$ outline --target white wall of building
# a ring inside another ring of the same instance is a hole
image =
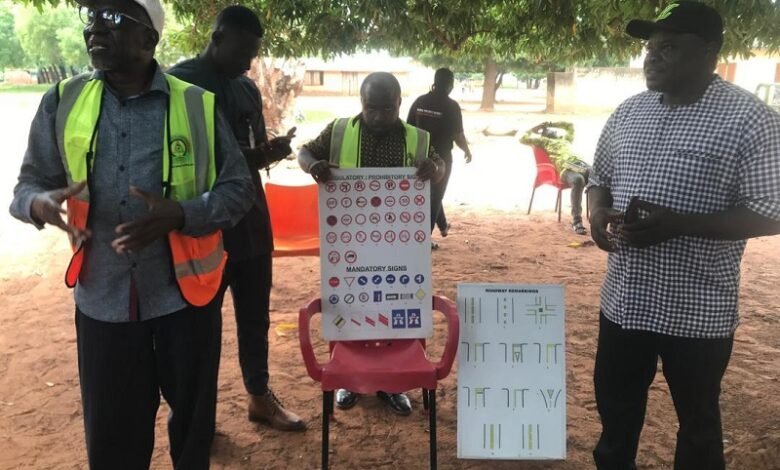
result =
[[[734,83],[744,88],[752,93],[755,92],[757,85],[764,83],[773,83],[775,80],[775,76],[777,65],[780,61],[779,57],[755,57],[745,61],[737,62],[734,79]]]

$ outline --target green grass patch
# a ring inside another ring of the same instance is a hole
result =
[[[304,117],[304,122],[310,123],[314,123],[331,121],[336,118],[336,115],[332,112],[328,110],[314,109],[303,109],[302,113]]]
[[[51,84],[41,84],[19,85],[14,85],[10,84],[0,83],[0,93],[42,93],[46,91],[54,85]]]

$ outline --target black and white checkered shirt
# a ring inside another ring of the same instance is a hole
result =
[[[743,90],[716,77],[700,100],[690,105],[673,107],[661,104],[661,93],[648,91],[630,98],[617,109],[607,122],[598,144],[590,186],[602,186],[611,189],[615,209],[625,211],[632,195],[682,214],[703,214],[720,212],[741,205],[765,217],[780,221],[780,115]],[[738,323],[738,295],[741,259],[746,242],[717,240],[684,236],[644,249],[632,248],[618,240],[616,251],[609,254],[608,269],[601,297],[601,309],[608,319],[626,328],[692,338],[715,338],[731,336]]]

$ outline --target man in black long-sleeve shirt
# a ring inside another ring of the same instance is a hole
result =
[[[201,55],[176,65],[168,73],[215,93],[218,105],[226,116],[250,168],[257,192],[256,203],[236,227],[225,232],[224,240],[229,256],[225,274],[225,286],[230,286],[233,299],[238,333],[239,359],[246,388],[249,394],[248,416],[250,420],[266,423],[278,430],[296,431],[305,429],[305,424],[298,416],[284,408],[269,388],[268,357],[269,302],[272,276],[272,260],[273,242],[268,209],[260,177],[259,170],[291,154],[290,143],[293,133],[268,141],[266,134],[259,92],[255,84],[244,74],[258,53],[263,29],[257,16],[249,9],[239,6],[226,7],[218,16],[210,43]]]
[[[446,164],[446,172],[442,181],[432,186],[432,210],[438,210],[438,213],[431,213],[432,227],[434,223],[439,229],[442,236],[447,237],[449,228],[442,202],[452,170],[453,159],[452,154],[453,142],[464,151],[464,156],[466,163],[470,163],[472,158],[471,152],[464,134],[461,109],[457,102],[449,98],[454,82],[454,76],[451,70],[442,67],[435,72],[434,81],[430,92],[417,98],[410,108],[407,119],[408,123],[430,132],[432,145]]]

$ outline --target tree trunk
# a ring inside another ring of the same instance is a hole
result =
[[[41,83],[52,83],[52,79],[51,75],[49,71],[49,68],[50,67],[46,66],[41,68],[43,78],[43,82]]]
[[[502,71],[501,70],[498,74],[498,78],[496,82],[496,86],[494,87],[493,94],[493,101],[495,104],[496,94],[497,92],[503,83],[503,78],[506,72]]]
[[[263,114],[267,129],[270,134],[276,135],[295,125],[292,114],[296,97],[302,91],[305,69],[302,62],[297,60],[279,60],[271,58],[254,59],[248,75],[257,85],[261,93],[263,104]]]
[[[495,104],[495,98],[497,89],[498,67],[494,60],[490,57],[485,63],[482,100],[481,103],[480,110],[485,111],[490,111],[494,110]]]

